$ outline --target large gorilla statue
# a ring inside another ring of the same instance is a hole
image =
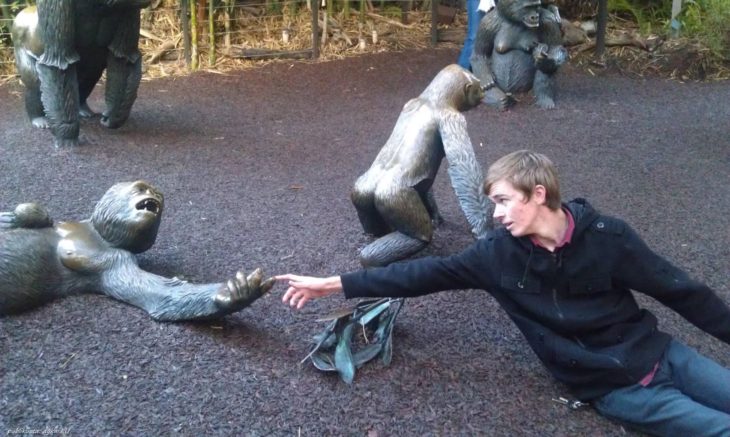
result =
[[[38,0],[37,5],[23,9],[13,22],[12,32],[17,70],[26,88],[25,97],[26,110],[34,126],[51,129],[56,146],[77,145],[79,133],[79,116],[90,117],[94,114],[85,102],[106,68],[107,73],[106,94],[106,107],[100,122],[108,128],[118,128],[127,120],[136,97],[141,77],[141,57],[138,47],[140,24],[140,9],[148,6],[152,0]]]
[[[543,5],[540,0],[499,0],[494,8],[489,11],[482,19],[479,26],[471,59],[471,63],[474,74],[485,84],[496,83],[495,87],[488,91],[485,100],[488,104],[504,110],[514,103],[511,93],[526,92],[532,89],[539,107],[548,109],[554,107],[554,74],[560,65],[564,64],[568,58],[567,50],[563,47],[559,12],[553,4]]]
[[[478,237],[485,235],[491,223],[488,215],[489,203],[482,191],[483,178],[481,168],[476,159],[468,133],[466,120],[462,113],[478,105],[483,97],[485,89],[474,75],[455,64],[441,70],[419,97],[412,99],[405,104],[391,135],[368,170],[356,180],[351,197],[365,232],[380,237],[361,251],[360,260],[364,266],[382,266],[414,254],[427,246],[432,238],[433,226],[442,220],[433,196],[432,185],[444,156],[449,162],[448,172],[454,189],[474,235]]]
[[[247,306],[270,290],[274,279],[263,280],[261,269],[257,269],[247,277],[240,270],[235,277],[223,283],[194,284],[175,278],[165,278],[140,269],[134,255],[150,248],[155,241],[163,210],[163,196],[157,189],[142,181],[113,185],[97,204],[90,220],[53,223],[45,209],[36,203],[21,204],[12,212],[0,213],[0,315],[7,315],[29,309],[59,297],[77,293],[100,293],[144,309],[156,320],[169,321],[210,318],[235,312]]]

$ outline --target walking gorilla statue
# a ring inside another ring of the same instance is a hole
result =
[[[14,20],[12,30],[17,70],[26,88],[25,95],[26,111],[35,127],[51,129],[56,146],[72,146],[78,144],[79,128],[79,116],[90,117],[94,114],[85,102],[106,68],[107,74],[105,96],[107,108],[102,115],[101,124],[109,128],[118,128],[127,120],[136,97],[141,77],[141,56],[138,49],[140,25],[140,9],[148,6],[152,0],[38,0],[37,5],[26,8]]]
[[[380,237],[360,251],[360,261],[365,266],[382,266],[414,254],[427,246],[431,240],[434,226],[442,221],[432,191],[432,185],[444,156],[449,162],[448,172],[454,189],[474,235],[480,237],[485,235],[491,223],[488,216],[489,202],[482,190],[483,179],[480,165],[476,159],[468,133],[466,120],[462,113],[478,105],[484,96],[484,89],[476,77],[453,63],[441,70],[419,97],[412,99],[405,104],[391,135],[368,170],[356,180],[351,197],[365,232]]]
[[[554,74],[560,65],[564,64],[568,57],[567,50],[563,47],[559,12],[553,4],[545,5],[539,0],[499,0],[494,8],[489,11],[480,22],[470,63],[475,74],[483,84],[497,83],[486,95],[485,103],[504,110],[514,103],[511,93],[526,92],[532,89],[539,107],[549,109],[554,107]]]
[[[257,269],[247,277],[240,271],[227,282],[195,285],[176,278],[166,278],[141,270],[134,255],[150,248],[155,241],[163,210],[163,196],[157,189],[142,181],[114,184],[97,204],[89,220],[53,223],[45,209],[39,204],[29,203],[18,205],[13,212],[0,213],[0,315],[16,313],[39,305],[58,297],[79,293],[100,293],[146,310],[155,320],[172,321],[210,318],[235,312],[249,305],[270,290],[274,279],[263,280],[262,271]]]

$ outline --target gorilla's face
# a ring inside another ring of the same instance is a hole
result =
[[[540,0],[500,0],[497,4],[497,8],[502,16],[513,22],[521,23],[528,28],[537,28],[540,24],[540,16],[539,9],[541,5]]]
[[[161,219],[164,206],[163,194],[143,180],[135,182],[119,183],[111,187],[97,204],[92,217],[92,222],[96,230],[111,246],[124,249],[136,253],[145,251],[154,244]]]

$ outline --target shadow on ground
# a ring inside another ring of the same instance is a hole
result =
[[[550,400],[568,393],[545,372],[518,332],[488,294],[478,291],[455,291],[408,301],[397,322],[393,363],[388,368],[372,362],[359,371],[352,387],[298,362],[307,353],[308,339],[324,327],[316,318],[347,303],[341,297],[318,302],[296,313],[281,304],[281,288],[239,313],[212,323],[157,324],[142,311],[100,296],[71,297],[18,316],[0,319],[0,430],[63,428],[75,435],[398,435],[621,436],[634,434],[588,410],[573,411]],[[165,192],[167,208],[156,246],[140,257],[142,266],[161,275],[180,275],[197,282],[223,280],[240,268],[263,267],[268,274],[291,272],[323,275],[355,269],[357,250],[367,242],[349,200],[349,188],[387,138],[403,103],[420,93],[437,71],[457,57],[454,49],[372,55],[319,64],[283,62],[225,75],[204,73],[143,83],[130,122],[118,131],[107,131],[92,121],[82,123],[83,146],[73,149],[53,150],[49,133],[31,129],[23,113],[20,87],[0,87],[0,211],[31,199],[46,204],[56,219],[86,219],[103,192],[116,181],[145,178]],[[540,111],[526,98],[506,114],[480,107],[467,114],[471,136],[482,165],[518,148],[531,148],[551,155],[562,173],[564,197],[587,196],[598,209],[625,217],[655,249],[710,285],[729,302],[730,229],[730,143],[730,86],[725,82],[697,84],[609,76],[597,78],[567,67],[559,79],[558,109]],[[447,255],[472,242],[443,168],[434,189],[445,221],[426,254]],[[649,299],[640,300],[660,317],[661,328],[729,367],[730,349]],[[101,94],[97,89],[90,103],[101,109]]]

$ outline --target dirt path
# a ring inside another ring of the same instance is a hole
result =
[[[567,392],[546,373],[512,323],[485,292],[459,291],[410,300],[398,320],[392,366],[370,364],[359,371],[352,387],[298,362],[307,353],[308,339],[324,327],[314,319],[346,302],[338,297],[294,313],[280,303],[281,289],[234,316],[212,323],[159,324],[141,311],[100,296],[71,297],[22,315],[0,319],[0,430],[66,428],[74,435],[398,435],[621,436],[633,434],[587,410],[574,412],[550,400]],[[102,193],[116,181],[145,178],[165,192],[167,209],[156,245],[140,257],[142,267],[162,275],[182,275],[194,282],[222,280],[240,268],[263,267],[268,274],[291,272],[323,275],[355,269],[357,249],[366,242],[347,194],[353,180],[368,167],[389,133],[404,102],[420,93],[439,69],[457,57],[454,49],[383,54],[318,64],[280,63],[227,75],[198,74],[143,83],[130,122],[120,130],[109,131],[90,121],[81,125],[85,144],[73,150],[53,150],[49,133],[30,129],[23,113],[19,87],[0,87],[0,210],[10,210],[19,202],[34,200],[46,204],[56,219],[86,219]],[[479,160],[485,165],[513,149],[529,147],[549,154],[562,171],[564,197],[586,196],[598,209],[626,218],[655,249],[710,285],[728,301],[730,181],[730,83],[685,84],[660,80],[639,80],[610,75],[598,79],[567,67],[560,77],[556,111],[542,111],[524,101],[506,114],[480,107],[466,115]],[[470,244],[468,229],[443,168],[435,190],[445,220],[427,253],[445,256]],[[730,367],[730,349],[651,300],[641,299],[660,318],[661,328]],[[98,90],[90,103],[102,108]]]

